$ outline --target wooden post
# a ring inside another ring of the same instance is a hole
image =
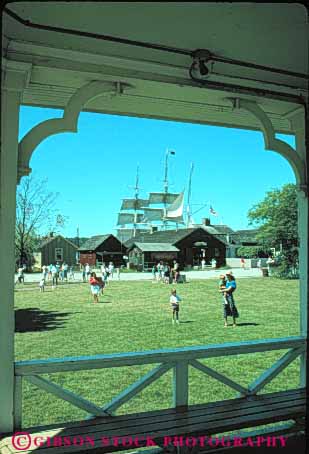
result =
[[[29,69],[29,65],[4,60],[2,81],[1,128],[1,150],[0,165],[0,241],[1,245],[0,264],[1,271],[0,276],[1,300],[0,307],[0,400],[1,404],[0,417],[0,432],[12,432],[14,424],[13,408],[14,396],[14,289],[15,255],[14,247],[15,239],[15,226],[16,192],[18,157],[18,142],[19,110],[21,94],[26,82],[26,74]]]
[[[188,405],[188,361],[183,360],[181,361],[177,361],[175,366],[173,370],[173,406],[179,410],[185,409]]]
[[[15,259],[14,246],[15,218],[15,205],[17,174],[18,126],[19,104],[20,96],[18,92],[3,90],[2,95],[1,133],[2,141],[0,181],[0,197],[1,201],[0,222],[0,240],[1,244],[0,265],[1,272],[0,277],[1,298],[0,311],[0,362],[1,366],[0,381],[0,400],[1,404],[0,419],[0,432],[9,432],[13,430],[14,361],[14,287]]]
[[[23,377],[21,376],[15,376],[14,389],[14,430],[20,430],[22,427],[22,383]]]
[[[300,335],[307,337],[308,309],[308,252],[308,177],[308,150],[306,150],[306,123],[305,110],[301,108],[297,110],[295,114],[290,118],[295,135],[296,143],[296,151],[298,155],[303,161],[306,166],[307,183],[307,187],[300,187],[298,193],[298,224],[299,246],[299,263],[300,285]],[[306,385],[306,351],[300,356],[300,386],[305,387]]]

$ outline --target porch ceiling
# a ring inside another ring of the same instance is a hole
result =
[[[23,104],[63,108],[76,89],[92,80],[112,80],[126,82],[135,87],[118,96],[100,97],[88,103],[84,110],[107,113],[158,118],[254,129],[260,128],[257,120],[247,111],[233,110],[227,98],[238,96],[258,101],[260,105],[268,114],[277,132],[292,132],[289,117],[300,105],[292,99],[279,100],[257,94],[228,93],[224,90],[201,87],[191,80],[188,73],[192,60],[190,56],[126,45],[84,37],[30,28],[4,14],[4,55],[8,59],[32,64],[30,82],[23,95]],[[205,48],[217,55],[290,71],[308,74],[308,27],[305,9],[300,4],[196,3],[91,2],[20,2],[8,4],[8,8],[31,22],[136,40],[190,50]],[[281,94],[306,97],[307,81],[303,78],[234,66],[215,62],[209,81],[270,90]]]

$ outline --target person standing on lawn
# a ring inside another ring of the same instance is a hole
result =
[[[172,310],[172,324],[179,324],[179,303],[181,300],[180,296],[178,295],[177,294],[176,289],[174,289],[171,291],[170,302]]]
[[[17,271],[18,273],[17,278],[17,282],[19,283],[23,283],[24,285],[24,270],[23,266],[20,266]]]
[[[224,300],[225,298],[228,304],[225,304],[225,301],[223,301],[224,305],[224,327],[228,327],[227,318],[228,316],[232,316],[233,320],[233,327],[237,327],[236,320],[237,317],[238,319],[239,315],[234,299],[233,294],[236,289],[236,283],[235,278],[232,273],[231,271],[230,271],[226,273],[227,282],[226,280],[226,287],[219,290],[222,294]]]
[[[229,304],[228,303],[226,296],[226,276],[223,274],[222,274],[218,277],[220,278],[219,283],[219,291],[221,292],[223,301],[223,307],[224,311],[226,311],[226,310],[225,306]],[[225,312],[224,313],[224,318],[226,318]]]
[[[91,271],[90,266],[87,262],[85,265],[85,270],[87,279],[89,279],[90,275],[91,275]]]
[[[57,287],[58,283],[58,269],[56,265],[54,264],[53,264],[51,269],[52,283],[52,289],[55,289]]]
[[[152,268],[152,271],[153,281],[156,281],[157,271],[158,273],[157,268],[157,266],[154,264]]]
[[[113,262],[109,262],[108,271],[110,275],[111,279],[113,279],[114,267],[114,266]]]
[[[39,282],[39,286],[40,292],[44,292],[45,288],[45,280],[43,276]]]
[[[48,266],[44,265],[42,267],[42,276],[46,282],[48,275]]]
[[[82,275],[82,281],[85,282],[86,282],[86,269],[85,264],[83,264],[81,265]]]
[[[171,272],[170,267],[168,263],[166,263],[164,267],[164,282],[165,284],[169,284],[170,282],[170,274]]]
[[[179,265],[177,261],[175,259],[173,262],[173,267],[172,271],[173,275],[173,281],[176,285],[178,282],[180,273],[179,272]]]

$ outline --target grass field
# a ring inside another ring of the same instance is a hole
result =
[[[148,350],[291,336],[299,335],[299,283],[295,280],[284,281],[270,278],[261,279],[238,279],[238,287],[235,298],[240,315],[238,327],[223,328],[222,306],[216,280],[193,281],[179,286],[177,290],[182,298],[179,326],[172,326],[169,299],[171,287],[163,284],[154,284],[149,281],[111,282],[98,305],[93,304],[88,284],[76,284],[60,287],[53,292],[49,287],[42,295],[37,289],[15,292],[16,320],[16,330],[15,347],[17,360],[36,359]],[[63,387],[77,393],[101,406],[108,402],[118,393],[153,367],[153,365],[92,371],[63,373],[45,376]],[[26,383],[23,390],[23,427],[79,419],[87,416],[84,412]],[[284,352],[269,352],[259,354],[209,359],[206,364],[245,386],[252,381],[281,356]],[[120,413],[170,407],[172,400],[172,373],[168,372],[120,409]],[[235,392],[224,385],[190,368],[190,404],[235,397]],[[298,386],[299,363],[295,361],[265,388],[265,392]]]

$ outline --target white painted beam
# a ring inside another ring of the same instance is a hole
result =
[[[277,339],[268,339],[253,341],[249,341],[192,347],[185,347],[172,349],[154,350],[150,351],[109,354],[90,356],[60,358],[44,360],[39,360],[19,361],[15,363],[15,375],[33,375],[69,371],[88,370],[156,363],[168,363],[195,359],[245,354],[301,347],[305,345],[305,337],[299,336]]]
[[[298,224],[299,246],[299,263],[300,285],[300,321],[299,319],[300,333],[303,336],[307,336],[308,332],[308,235],[308,157],[309,153],[308,146],[308,141],[306,147],[306,123],[308,129],[308,118],[306,119],[306,110],[298,108],[290,118],[291,123],[295,134],[296,150],[299,157],[303,160],[307,177],[307,181],[305,187],[299,187],[298,196]],[[300,386],[306,386],[306,352],[305,350],[301,356],[300,375]]]
[[[184,407],[188,406],[188,399],[189,395],[188,384],[188,365],[189,365],[188,361],[176,362],[176,364],[173,370],[173,405],[175,408]]]
[[[174,364],[163,364],[150,371],[141,378],[128,387],[114,399],[109,403],[103,407],[104,411],[110,414],[114,412],[118,408],[131,399],[141,391],[159,378],[169,370]]]
[[[304,350],[304,348],[299,348],[291,350],[286,353],[267,370],[260,375],[248,388],[249,392],[249,395],[255,394],[262,389],[265,385],[271,381],[284,369],[301,354]]]
[[[224,375],[195,360],[191,360],[190,363],[193,367],[208,375],[222,383],[237,391],[242,395],[244,395],[244,396],[248,394],[248,389],[245,388]]]
[[[18,377],[19,376],[15,377],[14,390],[14,430],[18,430],[22,428],[22,383],[23,377],[20,376]]]
[[[14,306],[15,238],[16,185],[17,179],[19,110],[21,99],[21,93],[28,80],[29,65],[17,64],[4,60],[2,70],[1,119],[1,144],[0,167],[0,242],[1,246],[0,263],[0,287],[1,291],[0,312],[0,399],[1,406],[0,415],[0,432],[9,432],[13,430],[14,371]]]
[[[83,410],[96,416],[109,416],[104,410],[85,399],[77,395],[70,391],[64,389],[58,385],[47,380],[41,377],[35,376],[28,376],[24,378],[32,384],[57,397],[68,402],[77,407]]]

